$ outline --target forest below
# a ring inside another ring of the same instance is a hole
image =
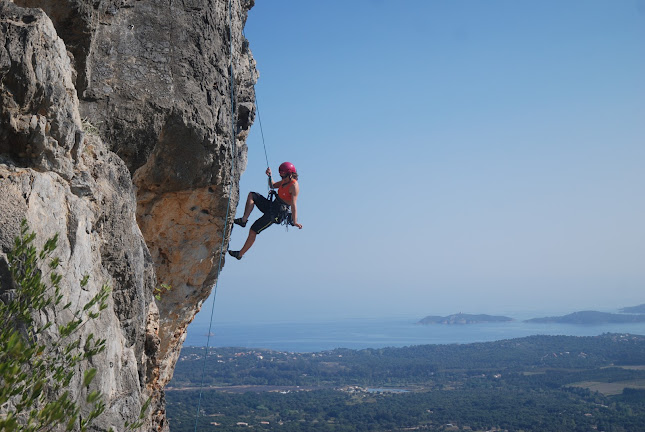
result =
[[[248,429],[291,431],[362,431],[425,430],[588,431],[593,430],[611,432],[645,430],[645,336],[606,334],[594,337],[536,336],[502,341],[461,345],[424,345],[411,347],[355,350],[342,349],[313,353],[300,353],[240,348],[211,348],[204,364],[205,348],[187,347],[183,349],[173,380],[167,390],[167,410],[172,432],[194,431],[198,405],[197,425],[199,430],[238,431]]]

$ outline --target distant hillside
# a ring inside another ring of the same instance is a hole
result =
[[[628,323],[645,322],[645,315],[629,315],[617,314],[594,311],[579,311],[564,316],[554,317],[535,318],[527,320],[524,322],[539,323],[558,323],[581,324],[598,324],[621,323]]]
[[[642,304],[637,306],[627,307],[620,309],[620,312],[623,313],[644,314],[645,314],[645,304]]]
[[[459,313],[443,317],[439,316],[428,316],[419,321],[417,324],[427,325],[434,324],[471,324],[495,322],[506,322],[511,321],[514,319],[503,316],[494,316],[483,314],[467,314]]]
[[[591,337],[536,336],[484,343],[419,345],[402,348],[338,349],[313,353],[301,353],[245,348],[213,348],[207,356],[205,347],[183,347],[170,387],[165,388],[171,432],[211,431],[216,432],[250,431],[265,432],[353,432],[367,430],[374,432],[423,430],[428,431],[520,431],[534,432],[645,431],[645,335],[605,334]],[[195,419],[195,407],[199,405],[204,414]]]

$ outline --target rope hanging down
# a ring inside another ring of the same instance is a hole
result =
[[[229,223],[228,223],[231,199],[236,158],[236,140],[235,117],[235,87],[234,78],[233,55],[232,18],[232,9],[231,0],[228,0],[229,27],[229,38],[230,42],[229,53],[230,101],[231,99],[231,147],[232,151],[231,178],[230,188],[227,203],[226,213],[221,245],[219,255],[217,277],[212,296],[212,303],[210,321],[204,357],[200,386],[199,399],[195,419],[194,431],[197,432],[197,425],[201,406],[206,364],[209,350],[215,302],[221,268],[222,257],[224,253],[224,249],[226,238],[226,233]]]

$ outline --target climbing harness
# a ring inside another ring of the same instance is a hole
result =
[[[271,203],[271,209],[276,209],[277,211],[272,212],[271,217],[277,225],[284,225],[287,230],[289,226],[293,226],[293,222],[291,210],[289,205],[285,203],[278,197],[278,193],[273,189],[268,192],[267,198]]]

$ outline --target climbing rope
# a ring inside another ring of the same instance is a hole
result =
[[[226,231],[228,227],[228,223],[232,191],[229,189],[224,228],[218,263],[217,279],[213,291],[210,321],[203,363],[198,405],[195,417],[194,431],[197,431],[198,420],[201,408],[206,365],[210,346],[210,337],[212,333],[212,326],[214,314],[214,310],[222,259],[226,238]],[[231,183],[230,188],[232,189],[235,170],[236,154],[235,102],[235,90],[233,56],[232,17],[232,1],[228,0],[229,36],[230,43],[229,52],[230,95],[231,103],[231,143],[232,153],[231,176]],[[255,97],[255,104],[267,168],[270,167],[268,159],[268,155],[262,125],[257,97]],[[247,57],[249,65],[249,70],[252,75],[251,62],[248,46],[247,49]],[[272,187],[271,180],[269,176],[269,191]],[[243,29],[242,34],[245,40],[247,40]]]
[[[257,100],[257,95],[255,95],[255,101],[256,109],[261,135],[263,146],[264,147],[265,159],[267,164],[267,168],[270,167],[268,159],[266,147],[265,142],[262,125],[259,107]],[[247,55],[248,57],[248,52]]]
[[[222,257],[224,254],[224,249],[226,238],[226,232],[229,224],[228,223],[234,175],[235,171],[236,153],[235,107],[235,88],[234,77],[233,54],[232,19],[232,7],[231,0],[228,0],[229,27],[229,37],[230,41],[229,58],[230,91],[231,105],[231,146],[232,152],[231,175],[231,180],[229,194],[227,202],[226,214],[218,263],[217,277],[213,291],[210,321],[203,363],[198,405],[195,417],[194,431],[196,432],[201,406],[206,364],[210,346],[210,339],[214,313],[214,309],[221,267]]]
[[[257,96],[254,89],[255,104],[257,115],[261,136],[261,138],[264,150],[265,157],[267,168],[271,167],[268,160],[268,155],[264,136],[259,107],[259,104],[257,100]],[[247,58],[249,65],[249,71],[252,75],[252,67],[250,55],[250,51],[247,45]],[[272,181],[270,177],[268,180],[268,186],[269,192],[272,188]],[[247,40],[245,35],[244,28],[242,34],[245,40]]]
[[[255,96],[255,102],[257,115],[260,128],[261,136],[265,154],[265,158],[268,169],[270,167],[265,143],[262,125],[260,114],[259,107],[257,100],[257,96]],[[270,175],[268,178],[268,188],[269,192],[271,192],[273,184],[272,183],[272,179]],[[248,55],[248,50],[247,52],[247,57]],[[249,68],[250,66],[250,61],[249,63]]]

